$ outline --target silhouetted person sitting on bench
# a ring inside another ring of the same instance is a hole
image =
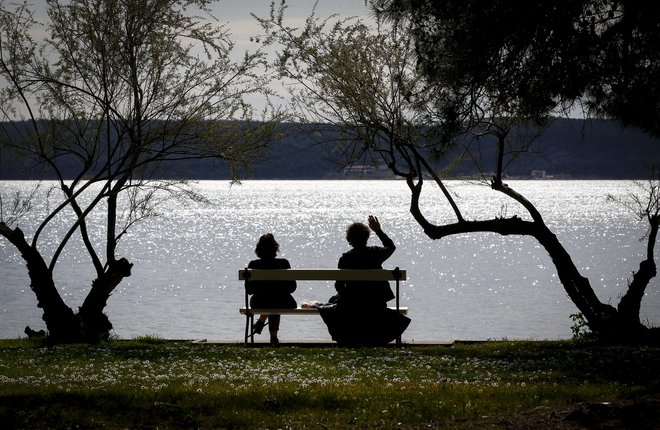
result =
[[[386,344],[399,337],[410,323],[410,319],[387,307],[387,302],[395,298],[388,281],[336,281],[335,287],[338,294],[329,300],[335,305],[321,308],[321,315],[333,339],[342,344],[363,345]],[[362,223],[351,224],[347,229],[346,238],[352,249],[342,255],[338,263],[338,269],[382,269],[382,263],[391,256],[397,247],[383,231],[377,218],[369,215],[368,226]],[[381,242],[383,246],[367,246],[371,228]]]
[[[253,295],[250,300],[250,307],[255,308],[285,309],[297,307],[297,303],[291,294],[295,291],[297,286],[296,281],[255,281],[245,280],[245,287],[248,293]],[[255,253],[260,259],[250,261],[247,268],[256,269],[291,269],[290,263],[285,259],[276,257],[279,250],[279,245],[271,232],[261,236],[256,246]],[[260,334],[268,321],[270,336],[270,342],[275,345],[279,343],[278,334],[281,319],[281,315],[274,315],[262,314],[254,325],[252,336]]]

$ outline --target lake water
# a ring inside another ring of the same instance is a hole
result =
[[[485,234],[456,235],[436,242],[427,238],[409,213],[409,191],[402,180],[344,180],[340,181],[249,181],[233,186],[224,181],[202,181],[196,187],[211,200],[210,206],[171,201],[161,208],[164,217],[143,221],[121,240],[118,254],[134,262],[133,275],[123,281],[110,298],[106,310],[118,337],[127,338],[149,334],[168,338],[241,340],[245,319],[237,312],[244,300],[242,283],[237,280],[237,271],[255,258],[253,250],[260,233],[273,232],[281,245],[281,257],[288,258],[294,268],[335,268],[338,256],[348,248],[343,235],[348,223],[365,220],[370,213],[378,216],[384,229],[397,244],[397,250],[385,266],[407,268],[409,280],[401,285],[401,306],[408,306],[411,323],[403,338],[408,341],[446,341],[460,339],[554,339],[571,337],[571,314],[577,311],[560,284],[549,256],[533,239]],[[646,248],[639,240],[647,228],[623,208],[605,200],[608,194],[621,195],[630,191],[630,181],[513,181],[509,184],[534,202],[603,301],[617,304],[632,271],[636,270]],[[22,337],[24,327],[45,328],[21,258],[9,242],[0,237],[0,338]],[[75,309],[83,302],[94,273],[77,237],[58,262],[55,277],[64,300]],[[449,182],[468,220],[516,213],[525,217],[520,208],[483,186],[461,182]],[[330,339],[320,317],[283,317],[280,337],[283,341]],[[660,283],[656,277],[648,288],[642,307],[642,318],[653,325],[660,323]],[[423,209],[430,220],[452,221],[452,214],[429,182]],[[299,282],[296,300],[327,300],[334,292],[331,282]],[[50,256],[67,220],[56,219],[55,230],[45,234],[39,248]],[[35,220],[45,208],[43,204],[19,225],[31,238]],[[3,193],[16,188],[30,189],[32,182],[0,181]],[[90,218],[92,226],[103,221],[102,213]]]

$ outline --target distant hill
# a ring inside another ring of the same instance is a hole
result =
[[[507,169],[508,176],[526,178],[533,175],[560,178],[589,179],[618,179],[645,178],[651,165],[660,165],[660,141],[651,138],[640,131],[632,129],[623,129],[613,122],[602,120],[578,120],[558,119],[538,138],[533,142],[529,152],[520,155]],[[283,137],[275,142],[262,160],[252,166],[248,177],[255,179],[318,179],[366,177],[387,177],[387,172],[356,168],[348,172],[333,160],[331,142],[339,137],[338,129],[330,126],[317,127],[298,124],[282,124],[279,130]],[[222,163],[206,160],[179,162],[174,165],[163,165],[162,177],[184,177],[192,179],[228,179],[228,171]],[[43,171],[9,150],[0,150],[0,179],[32,179],[42,177]],[[478,169],[472,161],[466,161],[451,171],[458,176],[477,175]],[[491,141],[480,142],[480,150],[486,161],[491,162],[495,148]],[[484,170],[493,171],[495,167],[487,164],[480,167]]]
[[[594,178],[603,179],[644,179],[648,177],[649,169],[654,165],[660,166],[660,140],[654,139],[637,129],[624,129],[614,122],[603,120],[572,120],[563,119],[555,121],[535,142],[530,149],[535,153],[525,154],[514,162],[508,172],[512,175],[529,175],[533,169],[543,169],[548,176],[582,179]]]

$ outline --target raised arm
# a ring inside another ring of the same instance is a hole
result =
[[[384,261],[392,255],[396,249],[394,242],[384,233],[380,225],[378,218],[372,215],[368,216],[368,224],[371,229],[377,236],[381,242],[383,246],[381,253],[382,260]]]

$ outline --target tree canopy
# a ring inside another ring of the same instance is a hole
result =
[[[107,336],[111,325],[102,311],[111,292],[132,269],[128,259],[118,257],[118,242],[134,223],[155,213],[155,206],[166,197],[201,199],[183,180],[151,181],[160,168],[173,168],[175,161],[210,158],[226,161],[234,176],[258,155],[270,137],[272,121],[253,121],[255,111],[246,99],[253,94],[269,94],[262,52],[245,53],[235,60],[229,31],[209,14],[209,0],[47,0],[47,19],[42,26],[34,17],[33,7],[28,1],[18,5],[0,0],[0,72],[5,84],[0,90],[0,118],[4,123],[0,142],[21,151],[56,177],[57,193],[49,191],[44,202],[50,208],[28,240],[15,223],[22,212],[0,219],[0,233],[16,246],[27,262],[30,279],[53,341],[79,341]],[[74,233],[80,235],[97,277],[77,315],[60,298],[52,272]],[[42,250],[44,233],[50,229],[58,238],[52,256]],[[76,220],[63,229],[53,222],[59,213],[72,210]],[[106,224],[93,233],[87,217],[100,211]],[[100,236],[105,239],[101,245],[93,239]],[[18,202],[14,208],[30,207]]]
[[[626,125],[638,127],[655,136],[660,135],[660,57],[660,12],[647,4],[633,0],[544,0],[535,2],[498,0],[492,2],[443,0],[374,0],[372,4],[377,13],[393,21],[406,20],[412,28],[419,65],[432,82],[445,88],[449,87],[459,100],[475,109],[504,108],[502,114],[519,112],[524,117],[539,118],[559,107],[570,108],[577,102],[591,114],[615,119]]]
[[[346,139],[334,144],[349,161],[370,158],[387,166],[393,173],[405,179],[411,193],[410,212],[429,238],[440,239],[451,235],[486,232],[533,237],[549,253],[565,291],[588,322],[591,329],[606,338],[620,340],[646,337],[648,332],[639,319],[639,305],[649,281],[656,275],[654,249],[659,223],[656,182],[651,182],[637,202],[649,202],[641,207],[650,229],[646,255],[617,308],[601,301],[533,202],[505,183],[507,165],[539,133],[552,113],[581,102],[594,112],[607,112],[607,106],[593,89],[612,78],[614,67],[599,68],[603,60],[604,34],[617,20],[616,4],[573,2],[512,2],[396,1],[373,2],[378,14],[374,27],[357,20],[332,20],[310,16],[302,28],[290,28],[284,20],[285,4],[260,21],[266,34],[265,43],[281,46],[276,62],[281,77],[296,82],[298,111],[306,121],[331,122],[346,130]],[[521,214],[470,219],[464,213],[464,203],[450,191],[446,167],[468,156],[485,167],[487,156],[494,170],[482,172],[492,190],[510,199],[521,210]],[[427,181],[438,187],[456,219],[436,221],[422,202],[429,194],[424,192]],[[487,153],[479,151],[481,140],[496,149]],[[636,60],[643,61],[646,51]]]

